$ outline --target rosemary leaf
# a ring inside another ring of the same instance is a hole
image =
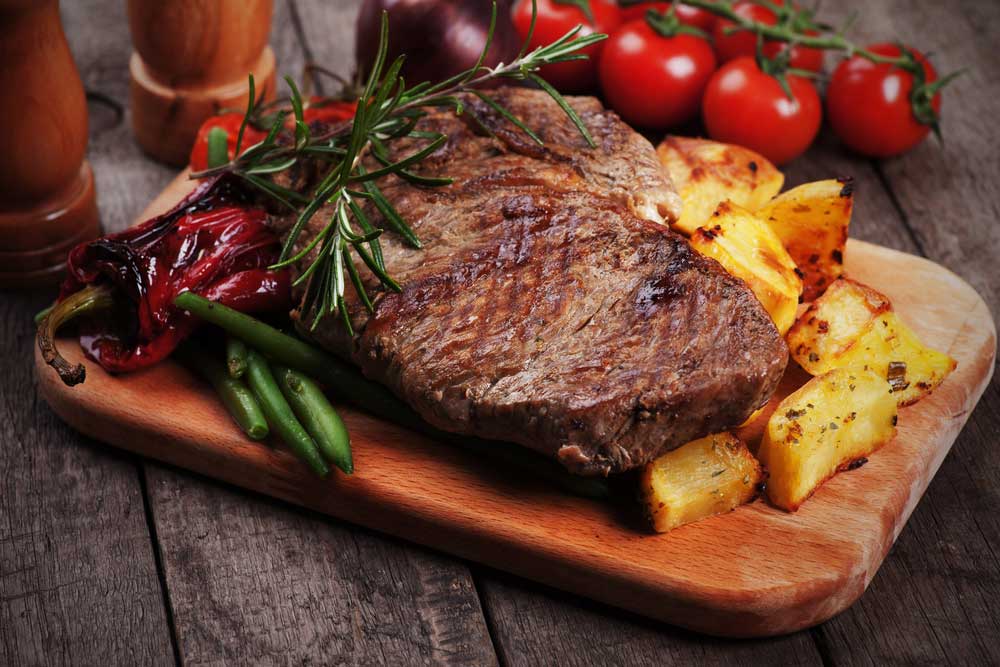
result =
[[[489,50],[492,44],[495,32],[497,17],[497,4],[493,1],[491,9],[491,15],[486,37],[485,44],[475,65],[467,71],[467,75],[461,82],[466,83],[474,77],[483,66],[488,55]]]
[[[374,181],[368,181],[364,184],[372,199],[374,204],[389,225],[398,233],[403,237],[405,241],[413,247],[418,249],[422,247],[421,242],[410,227],[403,219],[395,209],[395,208],[385,197]]]
[[[531,0],[532,6],[531,18],[528,31],[526,35],[523,43],[518,53],[516,60],[521,60],[525,55],[533,38],[537,19],[537,0]]]
[[[519,119],[508,110],[491,97],[480,91],[476,90],[472,92],[480,99],[510,122],[519,128],[541,147],[544,143],[536,133],[529,128]]]
[[[299,91],[294,81],[290,76],[286,76],[285,79],[291,90],[290,102],[293,109],[295,121],[295,150],[299,151],[309,143],[311,132],[304,120],[304,109],[302,99]]]
[[[593,139],[582,120],[576,112],[560,94],[551,85],[538,75],[533,73],[529,73],[528,78],[537,84],[551,96],[570,119],[587,142],[591,148],[596,148],[596,144]]]
[[[422,246],[412,229],[378,187],[376,180],[391,175],[423,187],[449,185],[453,179],[415,173],[412,168],[440,149],[448,139],[445,135],[418,129],[418,123],[434,108],[452,109],[457,116],[467,112],[482,125],[482,119],[464,104],[471,93],[538,144],[543,140],[495,98],[480,90],[482,84],[499,79],[531,81],[553,98],[591,147],[595,145],[581,118],[558,93],[536,73],[546,65],[585,58],[582,50],[606,37],[599,34],[580,36],[580,25],[553,42],[529,51],[538,12],[534,0],[528,38],[515,61],[490,67],[485,65],[495,34],[498,10],[493,2],[487,38],[474,66],[439,83],[419,83],[408,88],[402,76],[403,56],[388,63],[388,16],[382,12],[376,57],[357,103],[354,118],[331,126],[309,126],[305,121],[303,98],[294,81],[286,78],[291,92],[286,104],[257,100],[252,76],[247,108],[237,139],[237,152],[233,159],[194,175],[201,177],[231,172],[298,214],[285,239],[278,262],[270,268],[277,269],[303,262],[307,264],[292,284],[305,286],[302,308],[303,317],[312,317],[311,329],[324,317],[338,310],[348,330],[353,332],[344,294],[347,277],[367,309],[372,307],[351,252],[357,255],[388,290],[400,291],[400,286],[388,273],[379,238],[382,230],[374,226],[359,201],[370,198],[387,225],[415,249]],[[301,160],[311,160],[311,169],[319,173],[319,182],[305,194],[277,184],[266,176],[290,169]],[[386,143],[406,137],[427,143],[408,156],[394,161]],[[299,251],[294,251],[318,211],[329,204],[334,212]],[[265,139],[242,151],[245,126],[270,127]],[[290,113],[294,118],[294,143],[278,142]],[[363,162],[369,154],[382,166],[367,170]]]
[[[255,97],[255,82],[252,72],[248,76],[248,100],[247,109],[238,131],[235,147],[235,155],[239,155],[246,126],[249,121],[254,115]]]
[[[252,167],[247,170],[246,173],[251,174],[270,174],[284,171],[292,166],[298,160],[294,155],[284,160],[280,160],[270,163]]]
[[[239,173],[239,176],[252,184],[259,189],[265,192],[288,208],[294,211],[299,208],[292,202],[305,203],[309,200],[297,192],[278,185],[269,180],[250,173]]]
[[[345,247],[343,250],[343,261],[348,271],[352,283],[356,292],[359,296],[368,313],[374,313],[374,308],[372,303],[361,280],[358,270],[350,256],[348,251]]]
[[[390,174],[398,172],[413,164],[418,163],[437,150],[447,139],[446,135],[440,134],[438,138],[431,142],[425,147],[417,152],[396,162],[387,165],[377,170],[365,173],[358,173],[350,179],[353,182],[362,182],[377,179]]]
[[[354,248],[357,253],[368,267],[380,280],[383,284],[393,291],[398,292],[402,291],[402,287],[384,271],[377,264],[368,252],[364,248],[362,244],[353,244]]]
[[[349,336],[354,337],[354,331],[346,305],[346,304],[342,295],[339,299],[339,308],[345,328]]]
[[[454,179],[446,177],[429,177],[420,175],[404,169],[399,171],[396,175],[413,184],[431,187],[438,187],[450,185],[454,182]]]
[[[365,233],[361,240],[369,243],[373,259],[384,272],[385,266],[381,245],[378,240],[378,236],[382,233],[382,229],[376,229],[371,223],[361,207],[357,205],[354,201],[350,201],[349,206],[352,214],[359,225]]]
[[[304,228],[316,212],[322,207],[325,202],[325,197],[314,197],[300,213],[288,234],[283,245],[281,254],[277,263],[268,268],[272,270],[283,268],[288,265],[288,258],[299,236]]]

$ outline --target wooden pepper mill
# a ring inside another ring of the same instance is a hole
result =
[[[95,237],[100,231],[92,171],[84,158],[89,133],[85,92],[63,32],[57,0],[0,0],[0,137],[0,287],[15,287],[54,282],[61,276],[68,251],[79,242]]]
[[[272,17],[272,0],[128,0],[128,14],[134,49],[130,62],[130,97],[133,129],[139,145],[153,157],[176,166],[186,165],[199,127],[205,119],[225,108],[246,109],[249,72],[254,74],[257,97],[272,98],[275,90],[275,56],[267,44]]]

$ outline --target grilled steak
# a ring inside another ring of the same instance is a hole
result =
[[[366,273],[366,285],[377,294],[375,313],[370,318],[352,294],[348,296],[356,336],[349,338],[337,317],[324,321],[312,335],[319,343],[359,364],[366,376],[386,384],[434,426],[448,431],[516,442],[557,458],[567,469],[580,474],[608,474],[630,469],[690,440],[737,425],[768,399],[786,367],[787,347],[749,288],[660,223],[677,216],[680,203],[650,144],[592,98],[571,99],[599,146],[591,150],[557,105],[544,93],[518,89],[498,90],[499,100],[541,135],[543,148],[476,98],[466,100],[471,114],[438,113],[421,120],[422,128],[448,134],[448,142],[420,166],[420,174],[455,178],[454,185],[438,188],[417,187],[390,177],[381,188],[426,245],[414,250],[389,231],[382,238],[386,266],[404,289],[400,294],[379,291],[377,279]],[[418,146],[403,139],[393,148],[398,159]],[[331,211],[322,211],[313,219],[313,234],[329,219]]]

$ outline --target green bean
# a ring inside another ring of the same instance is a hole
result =
[[[232,336],[228,336],[226,342],[226,353],[227,369],[230,377],[237,379],[241,378],[245,373],[247,366],[247,347],[243,341]]]
[[[318,384],[304,374],[281,365],[272,365],[280,388],[296,415],[317,444],[324,457],[347,474],[353,473],[353,462],[348,431],[340,417],[324,395]]]
[[[366,380],[360,371],[330,354],[276,329],[248,315],[213,302],[191,292],[185,292],[175,297],[175,304],[202,319],[222,328],[229,334],[242,340],[249,346],[274,361],[305,373],[316,379],[343,400],[359,405],[372,414],[414,429],[420,429],[423,421],[405,406],[385,387]]]
[[[185,364],[205,378],[213,387],[229,413],[247,436],[254,440],[261,440],[267,437],[269,431],[265,416],[251,391],[239,380],[230,377],[221,363],[192,343],[187,343],[178,349],[178,355]]]
[[[289,448],[317,474],[325,478],[330,470],[320,455],[315,443],[296,418],[287,402],[284,398],[266,361],[260,354],[253,350],[248,350],[246,376],[251,389],[257,398],[270,425]]]
[[[606,482],[600,479],[575,476],[568,473],[557,463],[523,447],[443,432],[429,425],[410,408],[384,387],[367,379],[356,369],[337,358],[294,337],[288,335],[250,316],[213,302],[191,292],[184,292],[175,298],[177,306],[243,340],[249,345],[278,363],[306,373],[319,381],[340,398],[376,416],[424,434],[432,438],[470,449],[487,457],[501,459],[507,464],[545,479],[571,493],[589,498],[607,498],[610,494]]]

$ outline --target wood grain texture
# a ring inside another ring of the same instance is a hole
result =
[[[38,399],[30,359],[34,346],[31,316],[48,301],[42,292],[3,293],[0,297],[0,374],[5,379],[0,387],[0,586],[0,665],[94,664],[173,664],[173,655],[143,507],[143,501],[134,458],[102,446],[67,429]]]
[[[92,365],[87,384],[70,389],[40,366],[42,393],[59,414],[84,432],[117,445],[242,486],[688,628],[729,636],[758,636],[784,633],[815,625],[847,607],[863,592],[951,445],[992,373],[996,342],[992,320],[984,303],[968,285],[933,262],[852,240],[846,255],[848,274],[889,294],[898,310],[927,344],[951,353],[960,365],[940,391],[901,414],[899,436],[863,469],[831,480],[794,517],[759,503],[659,537],[648,537],[626,523],[610,506],[558,495],[533,480],[518,481],[466,452],[443,446],[351,410],[343,410],[355,444],[356,475],[329,481],[314,479],[290,455],[244,441],[236,429],[218,430],[226,415],[204,387],[175,364],[164,364],[143,373],[111,378]],[[150,207],[157,212],[191,188],[183,174]],[[774,553],[775,541],[795,544],[794,555],[779,559]],[[886,273],[908,276],[906,283],[886,283]],[[173,406],[168,413],[149,412],[149,404]]]
[[[767,639],[717,641],[692,632],[662,624],[557,590],[532,584],[514,576],[480,566],[476,579],[493,623],[493,633],[503,664],[512,666],[551,664],[586,666],[590,665],[737,666],[784,665],[810,666],[824,664],[808,632]]]
[[[143,493],[136,459],[98,444],[66,428],[38,397],[29,360],[34,346],[31,316],[54,296],[51,291],[5,292],[0,297],[0,368],[4,378],[0,391],[3,419],[0,425],[0,600],[0,665],[78,664],[174,664],[171,638],[144,510]],[[93,10],[96,3],[64,3],[62,16],[70,46],[86,87],[97,81],[110,83],[107,48],[116,38],[112,23],[102,24],[108,13]],[[104,105],[90,105],[90,156],[97,177],[100,206],[106,222],[118,213],[119,188],[107,178],[117,173],[113,165],[128,166],[110,155],[109,147],[130,143],[128,130],[118,130],[113,113]],[[166,170],[160,180],[148,179],[147,192],[159,191],[174,175]],[[143,180],[148,172],[132,164],[131,177]],[[119,218],[123,227],[141,210],[135,208]],[[120,23],[121,38],[127,40],[126,26]]]
[[[496,658],[471,575],[463,562],[237,490],[154,463],[146,464],[152,511],[182,659],[191,664],[230,662],[328,662],[404,664],[493,664]],[[290,2],[276,2],[271,41],[282,72],[299,78],[306,51],[295,30],[297,10]],[[156,192],[143,193],[145,206]]]
[[[995,379],[866,594],[848,611],[812,631],[826,664],[998,664],[1000,620],[995,601],[1000,593],[997,524],[1000,514],[1000,448],[995,447],[1000,425],[1000,389]],[[835,19],[857,10],[864,19],[855,29],[875,39],[901,37],[922,47],[932,42],[944,69],[968,65],[974,72],[955,86],[961,93],[961,105],[946,95],[944,131],[951,149],[945,162],[934,143],[881,167],[847,154],[825,132],[820,143],[789,167],[789,184],[846,173],[857,177],[859,193],[852,236],[917,253],[916,238],[929,256],[942,261],[980,287],[995,276],[996,249],[982,246],[993,232],[1000,193],[994,179],[996,150],[985,150],[996,137],[977,110],[996,108],[996,74],[989,36],[995,32],[996,3],[965,1],[960,5],[890,2],[883,7],[855,1],[823,5],[820,15]],[[551,663],[571,660],[620,664],[740,662],[758,653],[764,663],[809,664],[799,648],[811,635],[749,643],[711,642],[488,569],[473,567],[496,643],[505,661]],[[105,227],[118,229],[128,224],[155,192],[172,179],[173,171],[146,160],[108,106],[91,103],[91,152]],[[119,53],[128,51],[123,2],[87,0],[62,4],[67,34],[88,89],[124,101],[127,89],[126,62]],[[296,1],[316,59],[326,63],[350,60],[354,2]],[[7,383],[0,389],[7,414],[24,412],[37,422],[29,450],[81,446],[94,454],[90,466],[103,466],[110,450],[93,446],[64,428],[43,425],[51,413],[28,392],[16,391]],[[82,546],[76,554],[60,552],[62,567],[108,548],[84,524],[116,517],[122,504],[107,501],[107,481],[89,475],[85,492],[105,494],[105,501],[88,515],[74,514],[64,519],[63,528],[78,533]],[[894,177],[916,174],[927,169],[963,169],[968,160],[970,173],[955,174],[944,188],[931,179],[920,199],[921,211],[912,211],[894,190]],[[206,596],[183,599],[194,617],[210,618],[251,604],[254,583],[244,581],[239,592],[229,585],[228,609],[217,609]],[[153,489],[155,474],[225,495],[229,491],[215,483],[151,463],[144,465]],[[301,44],[290,24],[276,21],[271,40],[281,63]],[[124,626],[129,618],[145,613],[124,598],[99,622],[109,627]],[[88,656],[77,637],[53,636],[49,654]],[[265,515],[261,522],[281,526],[275,503],[240,495]],[[23,456],[5,462],[7,484],[16,489],[18,476],[27,475]],[[228,519],[207,508],[179,528],[191,528],[207,519],[223,527]],[[0,619],[0,633],[6,642],[27,626]],[[893,199],[908,211],[910,225],[925,220],[931,229],[907,230]],[[0,341],[13,364],[20,349],[3,334]],[[212,551],[211,557],[238,564],[243,554]],[[32,482],[53,495],[61,490],[43,477]],[[997,289],[982,291],[996,314]],[[178,567],[171,578],[173,589],[186,574]],[[54,552],[38,554],[38,564],[54,570],[46,561]],[[280,549],[278,540],[257,544],[262,549]],[[963,207],[973,210],[972,218],[952,215]],[[141,636],[164,632],[151,623]],[[310,529],[330,522],[308,518]],[[944,234],[947,242],[938,244],[931,235]],[[15,662],[0,651],[0,664]],[[279,69],[297,75],[299,65]],[[291,4],[278,0],[278,12]],[[40,295],[27,311],[44,302]],[[123,658],[109,662],[146,662]],[[357,613],[369,619],[362,604]]]
[[[995,377],[867,594],[847,612],[814,631],[828,659],[839,664],[937,663],[1000,664],[1000,619],[995,602],[1000,593],[1000,483],[993,471],[1000,469],[1000,453],[995,435],[1000,432],[1000,378]],[[943,145],[932,138],[907,155],[869,165],[894,204],[895,214],[882,216],[875,222],[897,238],[907,238],[908,249],[942,263],[973,284],[986,301],[996,319],[1000,314],[1000,286],[996,264],[1000,251],[997,220],[1000,203],[1000,183],[986,175],[1000,172],[997,132],[983,131],[983,119],[996,113],[1000,84],[989,36],[1000,30],[1000,4],[975,0],[934,5],[898,0],[882,3],[847,3],[824,5],[822,14],[837,22],[857,10],[863,18],[853,30],[863,43],[897,37],[933,54],[939,73],[969,66],[970,71],[945,92],[943,110]],[[840,151],[852,163],[863,166],[865,162]],[[812,153],[801,163],[812,164]]]
[[[189,475],[163,472],[151,474],[149,487],[177,626],[180,652],[185,664],[344,663],[489,665],[496,661],[471,578],[455,575],[461,566],[453,560],[361,530],[355,529]]]

